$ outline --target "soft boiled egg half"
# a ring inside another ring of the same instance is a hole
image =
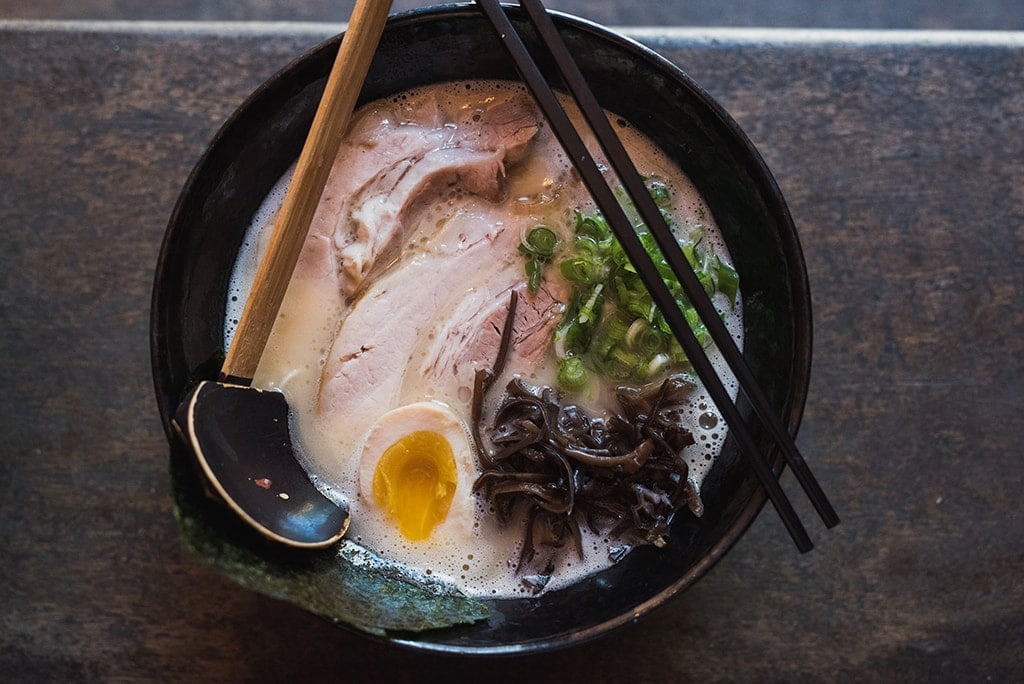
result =
[[[429,576],[454,583],[468,593],[478,595],[492,594],[499,589],[495,584],[509,581],[509,543],[500,539],[507,533],[491,523],[482,522],[473,488],[478,472],[468,426],[446,405],[432,400],[400,406],[382,415],[372,427],[362,447],[358,472],[358,503],[355,508],[349,536],[381,555]]]

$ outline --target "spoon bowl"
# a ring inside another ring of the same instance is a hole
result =
[[[288,422],[288,406],[283,393],[244,386],[204,381],[193,390],[179,408],[175,421],[184,441],[191,446],[213,494],[227,505],[243,520],[268,538],[293,547],[317,548],[335,543],[346,533],[349,522],[349,510],[326,498],[311,483],[305,471],[296,459]],[[259,432],[252,429],[253,425],[260,425]]]

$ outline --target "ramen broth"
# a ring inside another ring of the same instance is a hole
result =
[[[517,325],[506,371],[493,385],[483,414],[490,416],[509,378],[520,377],[531,386],[556,386],[557,366],[549,339],[565,306],[567,287],[556,268],[548,268],[539,293],[527,293],[520,245],[530,228],[543,224],[557,233],[561,245],[570,241],[575,211],[594,212],[593,204],[551,132],[518,85],[505,82],[460,82],[417,89],[360,108],[343,142],[254,384],[283,391],[288,399],[300,457],[312,480],[331,498],[349,504],[353,518],[348,537],[366,550],[364,560],[397,565],[414,577],[450,583],[470,596],[513,597],[530,593],[516,569],[524,533],[523,524],[500,525],[472,487],[481,470],[469,422],[475,370],[493,363],[494,342],[512,290],[519,292],[523,318]],[[703,225],[706,240],[725,262],[730,257],[708,209],[688,177],[644,136],[616,116],[610,117],[642,175],[659,177],[671,190],[673,218],[681,235]],[[399,526],[394,509],[380,503],[390,485],[380,466],[406,438],[418,440],[416,450],[440,450],[445,472],[416,491],[398,489],[394,497],[440,496]],[[224,343],[229,344],[276,212],[290,179],[285,175],[255,215],[233,272]],[[696,443],[684,450],[691,482],[698,488],[725,439],[726,425],[699,386],[685,415]],[[613,563],[609,551],[615,541],[583,529],[583,558],[570,554],[560,560],[545,590],[566,586]],[[570,399],[597,414],[610,408],[610,380],[604,388],[593,383]],[[741,342],[741,307],[716,294],[716,302],[733,337]],[[725,367],[712,350],[709,355],[721,371]],[[734,393],[731,374],[721,374]]]

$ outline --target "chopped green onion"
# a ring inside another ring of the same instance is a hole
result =
[[[663,352],[656,355],[650,359],[644,369],[644,379],[655,377],[670,366],[672,362],[672,357],[668,354]]]
[[[677,339],[673,336],[669,342],[669,346],[668,351],[672,365],[686,365],[688,362],[688,358]]]
[[[702,322],[698,313],[695,308],[688,308],[684,310],[684,315],[697,340],[702,347],[706,346],[710,338],[709,333]]]
[[[643,353],[652,353],[660,351],[664,348],[664,342],[662,337],[659,332],[652,327],[647,321],[641,318],[636,318],[628,329],[625,340],[627,345],[631,348]]]
[[[739,277],[737,271],[732,267],[724,263],[716,254],[715,258],[717,277],[717,287],[728,299],[731,306],[735,306],[737,299],[739,284]]]
[[[575,257],[562,261],[559,266],[560,271],[565,278],[571,282],[583,284],[592,284],[598,280],[602,270],[595,262],[583,257]]]
[[[526,249],[535,254],[542,257],[550,257],[554,255],[558,245],[558,239],[555,233],[550,229],[545,226],[538,226],[530,231],[527,235],[524,242]]]
[[[574,321],[566,330],[566,348],[571,352],[583,354],[588,351],[591,345],[593,331],[591,327]]]
[[[544,276],[544,269],[551,260],[560,245],[556,233],[546,226],[537,226],[528,233],[517,249],[525,258],[524,265],[528,288],[531,293],[536,293],[539,289]]]
[[[702,270],[695,272],[698,280],[706,293],[710,296],[714,294],[715,290],[715,284],[714,279],[711,274],[710,274]]]
[[[667,184],[659,180],[653,180],[647,184],[649,192],[656,205],[662,208],[666,208],[671,206],[671,196]]]
[[[612,238],[612,232],[610,227],[607,223],[602,214],[597,214],[590,216],[584,217],[579,213],[577,222],[576,231],[577,235],[587,236],[592,238],[597,242],[601,242]]]
[[[560,273],[573,287],[561,322],[554,334],[555,350],[560,362],[560,385],[568,389],[589,368],[619,380],[647,381],[670,369],[688,365],[688,359],[602,214],[598,212],[588,215],[577,209],[574,213],[575,236],[559,264]],[[734,306],[739,292],[738,274],[704,243],[705,227],[700,224],[691,230],[688,239],[680,239],[680,248],[702,286],[710,296],[720,291]],[[709,334],[686,295],[651,233],[643,224],[633,204],[621,187],[615,190],[616,196],[635,229],[640,240],[701,345],[709,344]],[[528,273],[540,272],[557,249],[558,238],[551,229],[539,225],[525,239],[521,251],[528,256]],[[671,212],[671,194],[668,184],[653,178],[647,181],[648,190],[672,230],[678,233]]]
[[[577,319],[581,325],[591,326],[595,326],[597,322],[603,302],[602,292],[603,288],[603,284],[596,284],[584,303],[580,308]]]
[[[632,323],[632,319],[619,310],[606,317],[603,330],[604,336],[614,342],[620,342],[624,341]]]
[[[682,250],[685,257],[690,266],[695,269],[699,268],[699,261],[696,255],[695,243],[689,243],[682,246]]]
[[[618,380],[626,380],[632,377],[641,360],[638,356],[622,347],[614,347],[611,352],[604,360],[602,365],[606,374]]]
[[[565,389],[570,390],[577,390],[581,389],[586,385],[588,378],[588,373],[581,357],[577,356],[571,356],[560,361],[557,379],[558,384]]]
[[[599,335],[596,339],[592,340],[591,345],[588,351],[588,355],[596,359],[603,360],[609,358],[612,352],[618,343],[605,335]]]
[[[539,289],[543,276],[543,263],[539,260],[535,258],[526,259],[525,266],[525,270],[527,277],[527,282],[529,293],[536,293]]]

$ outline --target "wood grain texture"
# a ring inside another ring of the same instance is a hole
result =
[[[257,31],[102,31],[0,27],[0,236],[0,515],[0,681],[192,680],[453,681],[486,676],[489,681],[1012,681],[1024,671],[1024,531],[1019,435],[1023,434],[1024,264],[1024,45],[675,41],[644,33],[644,40],[683,67],[727,107],[761,150],[789,201],[807,257],[814,303],[815,363],[800,444],[844,520],[833,532],[810,525],[818,547],[805,557],[796,553],[779,523],[767,509],[729,555],[691,590],[643,621],[605,640],[550,654],[490,662],[418,655],[366,640],[278,602],[247,592],[202,567],[181,548],[169,500],[166,447],[152,394],[147,341],[150,289],[163,230],[185,177],[222,121],[258,83],[310,46],[312,35]]]

